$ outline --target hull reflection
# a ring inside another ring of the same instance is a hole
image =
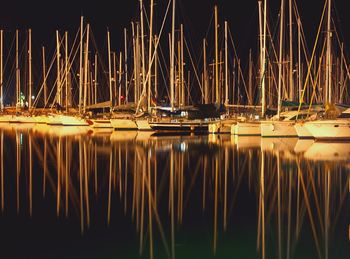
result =
[[[152,132],[89,130],[82,127],[67,127],[40,125],[22,128],[2,124],[0,128],[0,169],[1,237],[4,257],[33,257],[46,258],[47,254],[54,255],[78,254],[87,257],[93,255],[104,258],[104,251],[115,258],[212,258],[334,258],[348,255],[348,231],[350,167],[350,143],[321,143],[309,140],[245,137],[212,134],[208,135],[159,135]],[[28,250],[10,249],[15,239],[18,247],[32,247]],[[37,238],[19,238],[28,234],[37,234]],[[70,245],[78,240],[85,248]],[[41,248],[38,243],[45,244],[46,250]]]

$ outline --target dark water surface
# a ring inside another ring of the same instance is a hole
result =
[[[308,140],[288,139],[263,139],[259,137],[236,137],[228,135],[207,135],[157,136],[149,132],[123,132],[97,131],[86,128],[0,124],[0,153],[1,157],[0,176],[0,258],[336,258],[349,258],[350,188],[350,143],[321,143]]]

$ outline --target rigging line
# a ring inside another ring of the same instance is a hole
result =
[[[349,67],[347,61],[343,52],[341,52],[341,58],[343,59],[347,75],[347,78],[350,79],[350,74]],[[337,30],[335,30],[335,32],[338,44],[341,45],[339,35]],[[345,86],[346,80],[344,80],[341,91],[341,95],[339,96],[342,96],[346,86],[346,84]],[[333,19],[332,18],[333,24],[335,26]]]
[[[187,40],[184,38],[185,45],[189,55],[192,67],[194,71],[196,79],[197,79],[197,82],[200,88],[202,96],[204,96],[203,87],[201,84],[200,80],[198,76],[197,71],[195,67],[195,65],[192,58],[190,51],[188,47]]]
[[[14,48],[15,42],[15,36],[14,36],[9,48],[7,57],[5,61],[4,71],[6,71],[7,68],[7,64],[9,64],[10,56],[10,54],[13,48]],[[10,75],[7,80],[3,82],[3,85],[10,85],[11,78],[12,77],[15,75],[15,63],[12,63],[12,68],[9,70],[14,72],[12,72],[13,73],[11,77],[11,74],[10,72]],[[10,90],[8,86],[7,88],[4,88],[4,94],[3,98],[5,99],[9,90]]]
[[[326,41],[324,41],[324,42],[320,58],[318,70],[316,76],[317,79],[319,75],[319,74],[321,70],[322,63],[322,59],[324,54],[324,52],[326,45]],[[313,86],[313,90],[308,110],[308,115],[309,115],[311,108],[313,100],[316,94],[316,85],[317,87],[316,81],[311,85]]]
[[[326,0],[324,6],[323,10],[316,37],[315,42],[313,49],[310,63],[308,67],[307,76],[304,82],[303,91],[301,96],[301,100],[299,100],[298,113],[296,119],[297,120],[301,108],[301,104],[302,104],[304,98],[305,92],[309,77],[310,77],[311,67],[313,63],[316,50],[317,44],[321,30],[322,24],[324,17],[326,9],[328,0],[327,2]]]
[[[77,41],[78,36],[79,34],[79,30],[78,30],[69,55],[68,60],[69,65],[68,67],[68,71],[70,71],[73,64],[74,63],[69,61],[70,59],[74,60],[78,52],[78,46],[76,49],[74,54],[73,50],[74,52],[74,46]],[[35,109],[38,102],[39,98],[44,86],[44,81],[46,81],[47,78],[49,74],[50,69],[47,73],[46,77],[42,84],[36,97],[33,103],[33,109]],[[60,72],[64,72],[65,70],[64,66],[63,65]],[[64,45],[63,44],[64,37],[63,37],[61,42],[60,45]],[[66,77],[62,82],[63,85],[67,79]],[[50,67],[51,70],[51,68],[53,64],[53,62]],[[51,94],[51,92],[49,96],[50,98]],[[56,59],[56,57],[53,58]],[[73,74],[74,76],[74,73]]]
[[[243,83],[246,95],[247,96],[249,96],[246,84],[243,73],[241,68],[241,64],[239,61],[238,70],[240,75]],[[231,43],[233,48],[234,54],[235,57],[238,62],[239,59],[236,49],[233,39],[231,31],[229,26],[228,25],[228,29]]]
[[[294,10],[297,21],[299,18],[300,23],[301,35],[301,42],[303,50],[304,57],[306,61],[307,65],[309,65],[309,51],[307,47],[305,34],[304,29],[302,25],[301,18],[299,14],[299,12],[296,4],[294,1]],[[312,73],[310,76],[311,83],[314,84],[316,80],[313,76],[313,71],[310,72]]]
[[[162,77],[164,85],[167,85],[167,82],[166,77],[164,71],[164,69],[160,60],[158,56],[158,61],[157,61],[159,65],[159,67],[158,67],[160,70]],[[159,52],[163,60],[165,60],[163,51],[162,50],[161,46],[159,46]],[[170,96],[168,87],[164,87],[167,93],[168,98]],[[165,68],[167,75],[169,75],[169,72],[166,65],[165,64]],[[163,94],[164,88],[161,91]],[[165,63],[165,61],[163,62]],[[158,90],[159,92],[159,89]]]
[[[161,28],[159,33],[159,37],[158,38],[160,39],[162,34],[166,19],[168,12],[169,11],[171,2],[175,0],[169,0],[168,4],[163,20]],[[144,85],[142,92],[140,96],[145,95],[146,93],[146,87],[145,87],[148,83],[148,82],[150,75],[150,69],[148,69],[145,80]],[[155,45],[155,47],[152,55],[151,64],[153,63],[155,57],[156,51],[158,47],[159,43],[159,40],[158,40]],[[141,105],[142,98],[139,99],[135,113],[137,113],[139,109],[140,103]],[[150,63],[149,66],[151,67]]]
[[[47,72],[46,75],[45,79],[44,79],[39,91],[37,95],[37,99],[38,98],[43,90],[44,84],[49,76],[51,70],[56,60],[57,57],[54,53],[51,63]],[[52,95],[55,88],[55,86],[57,83],[57,77],[53,84],[50,92],[48,96],[48,101]],[[51,111],[52,110],[54,103],[54,101],[50,107]],[[77,34],[80,32],[80,28],[79,27]],[[63,38],[60,44],[61,45],[63,41]],[[44,106],[45,109],[46,105],[46,103]],[[71,63],[70,68],[72,65]],[[84,34],[85,36],[85,33]]]

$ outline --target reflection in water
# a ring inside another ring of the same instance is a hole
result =
[[[116,132],[91,130],[87,128],[35,126],[19,128],[5,123],[0,129],[0,153],[1,221],[10,218],[12,223],[24,214],[27,220],[34,219],[44,210],[55,211],[47,216],[52,223],[55,216],[57,224],[62,224],[62,217],[66,220],[75,219],[79,222],[65,233],[67,239],[78,229],[82,237],[94,235],[93,229],[97,228],[102,231],[101,223],[110,230],[115,222],[120,222],[125,227],[105,235],[119,235],[129,243],[122,255],[127,257],[137,250],[140,257],[155,258],[199,257],[290,258],[340,258],[348,253],[349,223],[346,218],[349,212],[349,194],[350,186],[349,171],[350,143],[322,143],[289,139],[267,139],[211,135],[195,136],[155,136],[148,132]],[[115,243],[108,248],[114,256],[121,255],[119,250],[114,250]],[[14,203],[17,216],[10,214]],[[130,237],[131,229],[137,230],[137,235]],[[132,221],[132,229],[126,227]],[[42,222],[35,226],[40,229]],[[8,232],[1,233],[4,238]],[[55,230],[49,234],[55,236]]]

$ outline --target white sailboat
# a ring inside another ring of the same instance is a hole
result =
[[[306,122],[304,125],[306,128],[312,135],[315,139],[324,140],[333,140],[350,139],[350,108],[349,108],[342,112],[340,116],[335,119],[325,120],[318,120]]]

